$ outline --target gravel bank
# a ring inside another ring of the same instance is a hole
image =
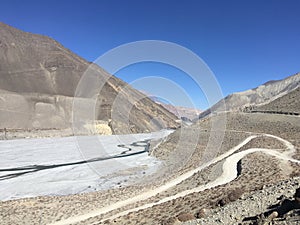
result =
[[[285,196],[292,199],[294,193],[296,189],[300,187],[300,178],[298,177],[282,181],[277,184],[273,185],[267,185],[261,190],[256,191],[245,194],[238,200],[221,207],[211,210],[206,218],[185,222],[181,225],[208,225],[229,224],[231,225],[250,224],[246,222],[241,221],[246,217],[252,217],[267,211],[269,206],[273,205],[279,202],[280,196]],[[299,220],[297,221],[280,221],[274,223],[276,224],[299,224]]]

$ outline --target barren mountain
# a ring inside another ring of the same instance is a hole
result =
[[[198,109],[185,107],[180,106],[176,106],[169,104],[165,104],[161,102],[155,102],[161,105],[169,111],[175,115],[179,118],[185,120],[189,120],[191,121],[198,117],[199,115],[202,111]]]
[[[117,133],[154,131],[162,128],[171,127],[176,127],[176,117],[171,113],[161,106],[155,103],[143,94],[127,85],[126,83],[108,73],[97,65],[93,65],[64,47],[56,41],[48,37],[29,33],[19,30],[2,23],[0,23],[0,103],[1,107],[0,122],[0,128],[15,129],[63,129],[70,128],[72,124],[72,107],[76,88],[82,76],[89,67],[95,77],[99,78],[97,82],[108,79],[106,83],[98,93],[91,93],[97,96],[97,105],[95,116],[98,131],[101,133]],[[116,98],[118,97],[118,103],[115,107],[116,116],[112,117],[112,108]],[[94,121],[83,121],[85,128],[89,127]],[[129,114],[128,121],[122,117],[122,113]],[[88,99],[83,98],[82,102],[88,102]]]
[[[299,87],[294,90],[283,96],[276,99],[271,102],[264,105],[259,106],[254,108],[255,109],[252,110],[264,112],[262,111],[271,112],[276,112],[281,113],[279,112],[286,113],[291,113],[300,114],[300,87]]]
[[[200,117],[203,117],[214,111],[223,111],[224,103],[227,111],[237,111],[244,110],[245,107],[256,107],[267,104],[285,95],[286,95],[300,87],[300,73],[298,73],[294,75],[281,80],[274,81],[270,81],[256,88],[241,92],[231,94],[227,96],[224,100],[217,103],[212,107],[201,114]]]
[[[178,106],[171,104],[165,102],[165,101],[158,97],[152,95],[144,91],[142,91],[142,92],[155,102],[160,105],[162,105],[162,106],[180,119],[184,121],[190,122],[198,118],[199,114],[203,111],[194,107],[188,107]]]
[[[140,142],[145,143],[150,155],[163,162],[159,170],[140,183],[108,190],[103,190],[66,196],[43,196],[6,201],[0,201],[0,220],[4,224],[114,224],[127,225],[224,224],[242,225],[257,224],[299,224],[299,209],[300,139],[300,131],[299,114],[299,93],[300,73],[282,80],[268,82],[254,89],[230,95],[202,114],[202,116],[214,111],[220,111],[200,120],[190,126],[183,126],[167,136],[152,141],[148,139],[133,143],[128,146],[142,147]],[[14,119],[16,112],[32,113],[31,122],[42,122],[40,115],[48,116],[58,123],[54,115],[59,118],[67,114],[51,114],[50,110],[70,109],[68,105],[72,102],[73,88],[70,93],[48,77],[56,80],[60,70],[60,59],[50,66],[52,72],[48,76],[44,66],[46,57],[54,53],[45,46],[45,53],[35,58],[39,63],[41,72],[36,75],[41,81],[41,86],[46,79],[51,85],[42,87],[23,82],[8,86],[17,80],[10,78],[10,71],[16,71],[12,66],[7,69],[6,75],[2,75],[2,68],[10,63],[10,54],[6,53],[4,62],[1,66],[1,76],[6,78],[7,85],[2,87],[0,98],[3,111],[10,109]],[[122,112],[129,110],[128,106],[133,105],[129,127],[134,131],[159,128],[162,124],[173,125],[175,116],[153,102],[148,97],[138,102],[139,97],[146,96],[129,87],[123,89],[125,83],[112,76],[100,93],[98,120],[106,121],[116,118],[113,128],[121,132],[127,129],[122,122]],[[62,58],[77,65],[73,71],[77,83],[83,71],[79,68],[89,64],[68,51],[56,50],[62,54]],[[14,171],[21,177],[25,171],[32,167],[2,169],[2,179],[17,175],[10,172]],[[117,96],[121,97],[116,117],[111,117],[111,110]],[[94,67],[94,72],[104,77],[109,75],[98,67]],[[0,120],[6,123],[9,118],[9,112]],[[77,183],[81,180],[84,184],[86,177],[78,177]],[[55,48],[60,45],[48,38]],[[127,152],[123,150],[115,157],[120,157]],[[34,167],[45,168],[45,166],[34,163]],[[4,43],[11,46],[11,40],[7,39]],[[223,110],[224,100],[228,110]],[[130,171],[121,171],[124,176]],[[15,30],[5,26],[4,30]],[[15,85],[19,85],[18,90],[14,89]],[[35,52],[34,45],[30,51]],[[38,78],[29,81],[34,83]],[[117,148],[125,146],[117,144]],[[58,180],[58,185],[64,180]],[[68,64],[62,64],[62,68]],[[133,149],[125,147],[129,151]],[[31,76],[29,72],[26,76]]]

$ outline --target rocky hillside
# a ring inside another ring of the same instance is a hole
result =
[[[215,225],[229,224],[236,225],[265,225],[269,224],[276,225],[287,225],[285,224],[294,225],[299,224],[299,217],[300,207],[299,196],[300,192],[299,183],[299,177],[295,177],[277,183],[272,185],[266,185],[261,190],[253,191],[240,197],[238,200],[225,205],[224,207],[218,207],[210,211],[206,210],[206,214],[202,214],[203,218],[196,220],[183,223],[181,225],[198,225],[196,224]]]
[[[203,112],[199,117],[203,117],[214,111],[223,111],[224,103],[227,111],[240,111],[245,109],[245,107],[256,107],[267,104],[285,95],[286,95],[300,87],[300,73],[296,74],[288,77],[282,80],[270,81],[256,88],[252,89],[242,92],[235,93],[228,96],[223,100],[219,102],[209,109]]]
[[[300,114],[300,87],[297,88],[284,96],[278,98],[271,102],[264,105],[258,106],[251,110],[253,111],[259,111],[264,112],[262,111],[270,112],[274,112],[291,113]]]
[[[72,127],[72,107],[76,88],[81,77],[91,64],[82,58],[73,53],[54,40],[48,37],[24,32],[2,23],[0,24],[0,129],[63,129]],[[93,65],[93,72],[99,79],[99,83],[104,78],[108,80],[99,93],[95,93],[98,97],[95,117],[98,124],[102,124],[107,129],[111,129],[115,133],[140,132],[152,131],[167,127],[177,127],[176,117],[171,113],[161,106],[155,103],[143,94],[130,87],[123,88],[128,85],[119,79],[109,74],[100,67]],[[129,121],[120,121],[118,116],[112,118],[112,106],[117,96],[121,99],[122,104],[117,105],[118,111],[126,110],[130,110],[130,114]],[[91,121],[84,121],[82,122],[88,123]]]
[[[199,115],[202,111],[198,109],[185,107],[179,106],[175,106],[170,104],[166,104],[159,102],[155,102],[161,105],[169,111],[175,115],[179,118],[183,120],[187,120],[192,121],[199,116]]]

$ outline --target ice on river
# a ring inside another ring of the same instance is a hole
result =
[[[25,139],[0,141],[0,200],[7,200],[19,198],[47,195],[62,195],[73,194],[106,189],[127,185],[141,179],[145,176],[155,172],[159,166],[160,162],[143,151],[147,150],[148,140],[161,138],[170,134],[172,130],[163,130],[158,132],[139,134],[122,135],[100,136],[86,136],[55,138],[35,139]]]

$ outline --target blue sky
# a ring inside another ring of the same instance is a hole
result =
[[[65,46],[89,61],[93,61],[109,50],[125,43],[142,40],[161,40],[173,42],[183,46],[193,51],[203,59],[214,73],[225,95],[255,87],[269,80],[281,79],[287,76],[300,72],[300,19],[299,15],[300,1],[296,0],[243,0],[171,1],[130,1],[102,0],[94,1],[90,0],[64,1],[32,1],[2,0],[0,10],[0,21],[29,32],[43,34],[54,38]],[[145,63],[131,66],[120,71],[115,75],[130,83],[144,76],[161,76],[178,83],[190,96],[195,106],[202,109],[208,106],[200,89],[187,75],[176,69],[156,63]],[[182,105],[189,105],[179,99],[175,104]]]

